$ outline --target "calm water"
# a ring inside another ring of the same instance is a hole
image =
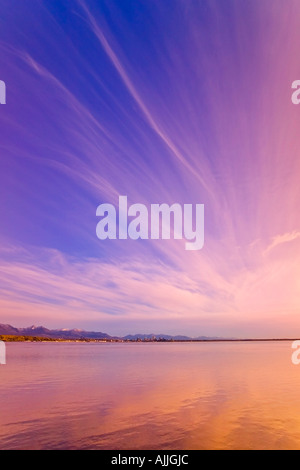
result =
[[[0,366],[0,449],[185,449],[300,449],[300,366],[293,366],[291,362],[291,343],[276,343],[138,344],[21,343],[7,344],[7,366]]]

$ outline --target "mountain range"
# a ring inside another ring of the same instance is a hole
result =
[[[59,329],[51,330],[41,326],[36,327],[35,325],[25,328],[18,328],[5,324],[0,324],[0,335],[17,336],[31,336],[44,338],[63,339],[75,340],[82,339],[92,339],[96,340],[111,339],[118,339],[122,340],[135,341],[139,339],[144,340],[150,340],[154,338],[160,338],[168,341],[173,340],[177,341],[202,340],[202,341],[207,340],[218,339],[220,338],[212,338],[204,337],[192,338],[185,336],[174,336],[162,334],[144,334],[128,335],[124,337],[115,337],[102,332],[96,332],[77,329]]]
[[[105,333],[99,332],[89,332],[77,329],[71,329],[51,330],[41,326],[36,327],[35,325],[25,328],[17,328],[10,325],[0,324],[0,335],[23,336],[32,336],[45,338],[64,339],[110,339],[111,337]]]

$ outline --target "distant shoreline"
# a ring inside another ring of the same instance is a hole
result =
[[[119,339],[115,338],[105,339],[90,339],[86,338],[76,339],[54,338],[45,337],[29,336],[0,335],[0,341],[7,342],[23,342],[40,343],[42,342],[71,343],[132,343],[145,344],[152,343],[222,343],[259,342],[291,342],[299,340],[299,338],[284,338],[262,339],[192,339],[188,340],[160,339]]]

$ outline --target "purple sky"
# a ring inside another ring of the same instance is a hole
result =
[[[7,85],[7,105],[0,105],[0,322],[23,327],[33,323],[53,327],[96,329],[112,334],[159,333],[217,336],[271,337],[300,335],[300,310],[299,143],[300,109],[291,103],[291,83],[300,77],[300,4],[298,0],[288,2],[263,0],[186,0],[146,1],[127,0],[79,1],[0,0],[0,77]],[[96,236],[96,207],[102,203],[117,204],[119,195],[127,195],[130,203],[205,204],[205,248],[197,253],[184,251],[184,241],[148,241],[98,240]]]

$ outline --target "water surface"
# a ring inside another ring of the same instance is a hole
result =
[[[258,343],[243,343],[109,344],[78,343],[7,343],[7,366],[0,366],[0,449],[185,449],[300,449],[300,368],[291,364],[291,344],[287,342]]]

